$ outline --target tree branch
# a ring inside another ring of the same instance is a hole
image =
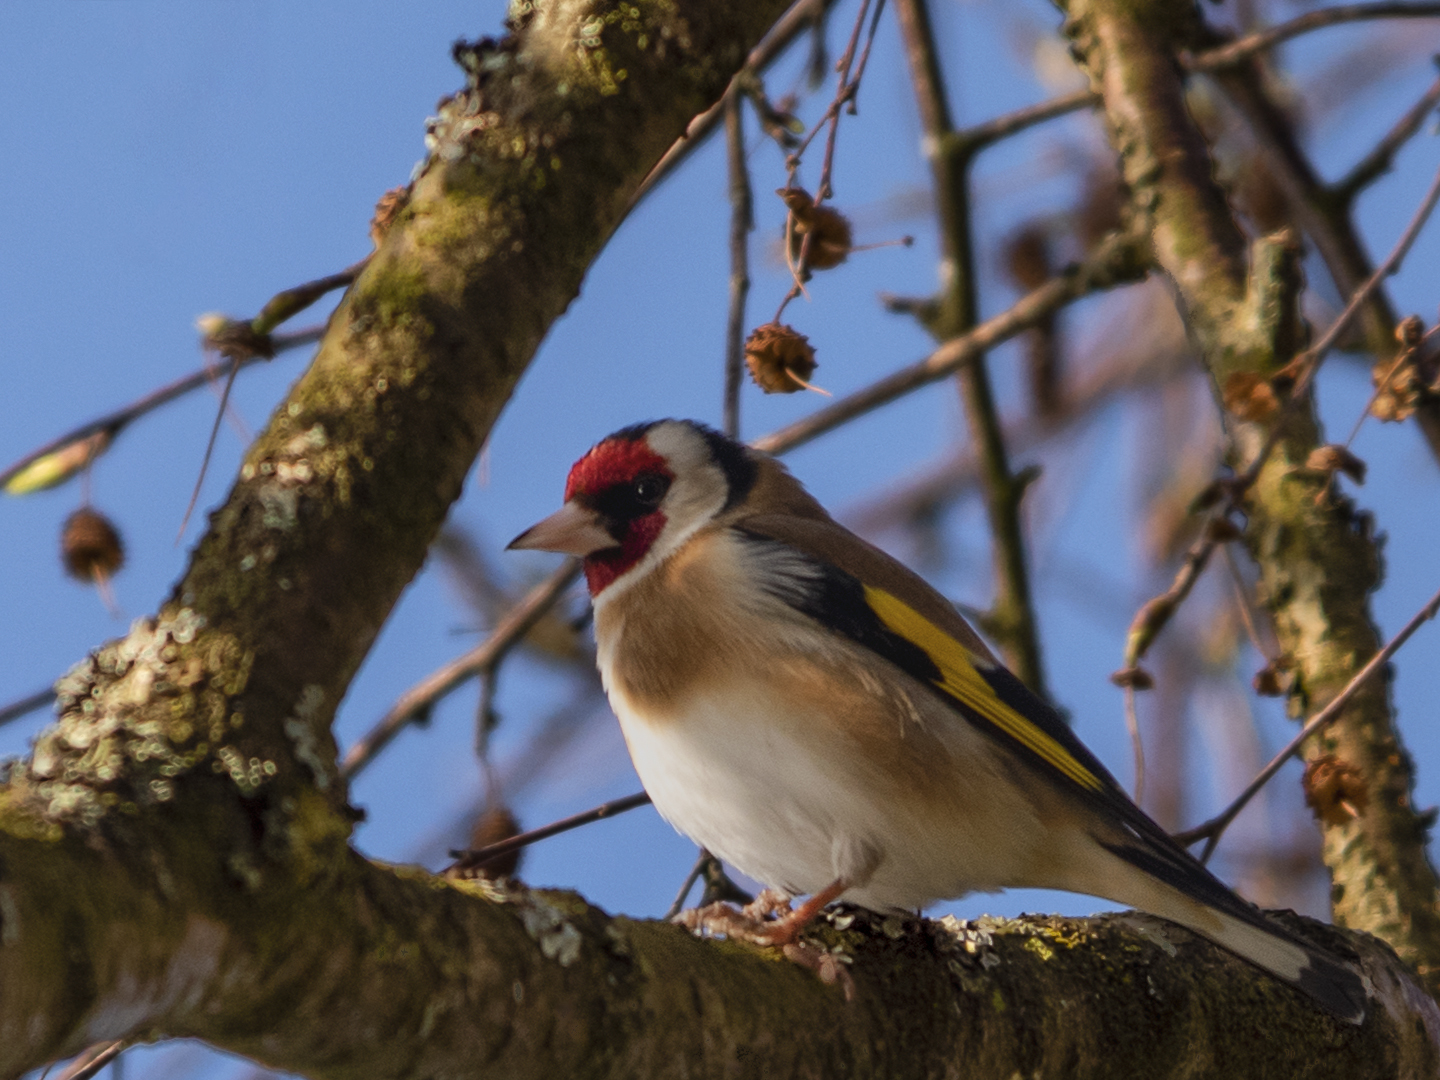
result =
[[[1178,0],[1127,4],[1112,0],[1075,0],[1067,6],[1069,28],[1093,85],[1103,92],[1106,115],[1135,204],[1152,216],[1155,255],[1171,280],[1220,398],[1232,377],[1269,379],[1295,354],[1299,328],[1296,253],[1283,237],[1257,243],[1248,267],[1244,241],[1215,182],[1207,149],[1186,108],[1175,48],[1198,34],[1194,8]],[[1381,645],[1367,603],[1381,571],[1371,525],[1325,476],[1304,467],[1321,440],[1311,399],[1275,417],[1281,434],[1244,499],[1247,544],[1261,571],[1262,597],[1273,614],[1282,650],[1297,660],[1290,707],[1299,716],[1334,698]],[[1375,678],[1357,693],[1341,718],[1307,748],[1307,756],[1331,755],[1364,778],[1368,809],[1355,819],[1325,823],[1325,859],[1334,877],[1334,914],[1339,923],[1377,933],[1415,966],[1431,993],[1440,988],[1440,917],[1436,877],[1425,852],[1425,826],[1411,805],[1412,774],[1390,716],[1387,680]],[[1232,464],[1251,460],[1271,436],[1266,420],[1225,412]]]
[[[132,422],[162,406],[201,387],[214,384],[222,371],[211,363],[203,367],[147,394],[127,405],[74,428],[26,454],[0,472],[0,488],[13,489],[16,479],[46,457],[57,456],[71,447],[102,434],[105,438],[105,446],[88,454],[82,464],[86,464],[108,446],[110,441]],[[290,334],[270,336],[274,355],[316,343],[322,338],[323,328],[315,327]],[[241,368],[272,358],[253,352],[234,363]],[[78,470],[71,470],[29,490],[52,486],[70,478]]]
[[[1219,814],[1200,825],[1175,835],[1176,840],[1187,845],[1202,839],[1207,841],[1204,857],[1206,861],[1226,828],[1251,800],[1276,774],[1285,763],[1302,749],[1306,740],[1321,730],[1338,716],[1348,702],[1367,680],[1371,679],[1424,623],[1434,618],[1440,609],[1440,593],[1436,593],[1396,635],[1358,671],[1342,691],[1306,722],[1300,731],[1255,777],[1237,797]]]
[[[340,775],[347,780],[358,774],[408,725],[428,714],[435,704],[471,678],[494,670],[501,660],[549,611],[560,596],[579,577],[580,565],[577,560],[568,560],[547,579],[534,587],[521,601],[508,611],[485,639],[467,652],[439,668],[406,691],[374,726],[348,749],[339,766]]]
[[[955,135],[926,0],[895,0],[931,168],[942,251],[941,293],[924,306],[926,328],[942,342],[974,329],[979,317],[969,183],[972,146]],[[1028,476],[1013,474],[983,352],[957,370],[970,438],[982,467],[982,484],[991,536],[995,596],[985,624],[1009,667],[1039,696],[1048,698],[1032,599],[1020,510]]]
[[[975,329],[940,346],[925,359],[898,370],[810,415],[750,443],[756,448],[775,455],[786,452],[917,389],[942,380],[987,351],[1034,326],[1059,307],[1079,297],[1142,277],[1147,270],[1136,236],[1126,233],[1109,237],[1083,264],[1072,267],[1022,298],[1009,309],[979,324]]]
[[[1440,104],[1440,79],[1437,79],[1416,102],[1375,145],[1345,176],[1331,185],[1332,198],[1344,204],[1351,204],[1365,188],[1391,170],[1396,155],[1406,142],[1415,135]]]
[[[1258,52],[1265,51],[1302,34],[1348,22],[1401,18],[1440,18],[1440,3],[1381,2],[1339,5],[1308,12],[1284,23],[1242,37],[1230,44],[1207,51],[1187,65],[1193,70],[1215,70],[1235,63]]]
[[[129,976],[127,984],[100,988],[87,1011],[88,1038],[102,1037],[143,1011],[149,1024],[173,1035],[203,1039],[279,1069],[326,1080],[352,1076],[695,1076],[928,1076],[964,1067],[967,1077],[1192,1077],[1196,1060],[1209,1060],[1229,1078],[1308,1075],[1338,1080],[1433,1075],[1440,1013],[1380,943],[1295,920],[1331,948],[1352,949],[1377,992],[1364,1028],[1341,1025],[1275,980],[1180,928],[1141,916],[918,922],[851,911],[830,916],[818,938],[850,958],[858,994],[851,1005],[807,972],[751,947],[700,942],[676,926],[609,917],[572,895],[477,882],[446,883],[414,870],[385,868],[350,855],[308,888],[264,889],[241,896],[222,888],[224,868],[212,862],[207,890],[189,873],[162,902],[146,869],[113,852],[84,851],[77,845],[16,844],[7,836],[0,843],[6,862],[20,855],[28,881],[58,869],[57,855],[77,860],[92,873],[58,894],[19,889],[21,927],[36,919],[81,932],[101,929],[93,915],[102,909],[128,912],[147,932],[105,942],[107,955]],[[64,971],[13,989],[30,1011],[43,996],[62,1007]],[[17,1076],[24,1034],[0,1028],[0,1076]],[[59,919],[42,920],[43,905],[58,909]]]
[[[748,248],[749,234],[753,228],[752,193],[748,167],[745,156],[742,99],[738,85],[733,81],[723,101],[728,171],[728,192],[731,205],[729,242],[730,262],[729,291],[724,353],[724,380],[722,404],[723,430],[733,438],[739,439],[740,423],[740,395],[744,361],[745,312],[750,285]]]

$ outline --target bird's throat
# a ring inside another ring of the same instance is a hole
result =
[[[663,530],[667,520],[664,513],[656,511],[628,523],[626,534],[620,546],[595,553],[584,558],[583,566],[590,594],[594,598],[643,559]]]

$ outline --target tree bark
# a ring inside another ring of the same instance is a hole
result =
[[[1298,249],[1286,235],[1259,240],[1247,260],[1246,241],[1216,181],[1208,149],[1186,106],[1177,50],[1195,38],[1196,10],[1182,0],[1076,0],[1066,5],[1068,32],[1102,102],[1134,207],[1151,218],[1156,261],[1168,276],[1214,385],[1228,431],[1230,463],[1241,474],[1257,456],[1275,424],[1283,428],[1255,483],[1242,496],[1247,545],[1261,572],[1261,598],[1273,616],[1281,649],[1293,665],[1289,701],[1293,716],[1310,715],[1330,701],[1380,648],[1379,636],[1369,609],[1369,594],[1380,584],[1381,560],[1371,518],[1339,492],[1340,479],[1309,467],[1309,456],[1324,441],[1311,397],[1268,416],[1241,414],[1227,391],[1238,377],[1256,385],[1272,380],[1282,401],[1295,378],[1280,375],[1301,342]],[[1360,787],[1349,812],[1322,815],[1325,860],[1332,873],[1334,917],[1339,924],[1377,934],[1413,965],[1432,994],[1440,990],[1440,887],[1426,851],[1427,825],[1412,805],[1413,772],[1391,715],[1387,674],[1365,685],[1337,721],[1307,744],[1306,759],[1329,758]]]

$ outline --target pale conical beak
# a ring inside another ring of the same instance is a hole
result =
[[[620,545],[601,524],[594,512],[573,501],[564,504],[560,510],[536,524],[511,541],[506,549],[529,549],[551,551],[582,557],[607,549],[615,548]]]

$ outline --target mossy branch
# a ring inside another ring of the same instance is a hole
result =
[[[1093,86],[1101,91],[1111,137],[1136,206],[1150,217],[1155,256],[1169,277],[1218,392],[1235,376],[1269,381],[1292,358],[1299,340],[1297,252],[1286,236],[1257,242],[1252,256],[1217,184],[1205,141],[1186,110],[1178,53],[1200,35],[1194,6],[1178,0],[1075,0],[1066,6],[1069,30]],[[1380,558],[1372,524],[1325,476],[1305,468],[1310,454],[1324,441],[1309,397],[1268,419],[1225,412],[1232,465],[1244,470],[1279,423],[1281,431],[1241,506],[1247,517],[1246,542],[1260,569],[1262,595],[1274,618],[1281,649],[1296,660],[1291,710],[1301,716],[1334,698],[1380,646],[1368,599],[1380,579]],[[1324,857],[1334,877],[1334,916],[1342,925],[1369,930],[1388,941],[1420,974],[1432,993],[1440,989],[1440,892],[1426,853],[1426,825],[1411,805],[1412,769],[1393,722],[1386,680],[1379,679],[1355,697],[1341,719],[1307,749],[1307,758],[1331,755],[1365,779],[1365,809],[1352,819],[1325,823]]]
[[[172,845],[187,830],[178,821],[150,860],[84,843],[0,835],[0,854],[10,871],[5,917],[32,978],[5,981],[6,1005],[0,1016],[0,1075],[9,1078],[92,1040],[120,1037],[195,1037],[281,1070],[317,1078],[449,1076],[461,1080],[499,1076],[672,1077],[920,1077],[960,1073],[973,1078],[1195,1077],[1197,1061],[1232,1079],[1297,1075],[1348,1080],[1435,1075],[1440,1013],[1383,944],[1304,923],[1327,947],[1353,950],[1376,992],[1364,1027],[1338,1022],[1271,977],[1172,924],[1142,916],[926,922],[848,912],[820,925],[817,936],[852,960],[854,1002],[772,951],[699,941],[676,926],[608,917],[573,894],[440,880],[421,871],[373,864],[336,845],[315,877],[237,888],[221,863]]]

